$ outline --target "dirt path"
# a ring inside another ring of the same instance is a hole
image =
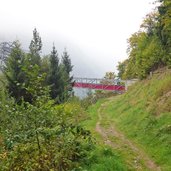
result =
[[[121,151],[126,159],[127,164],[131,167],[129,168],[133,168],[138,171],[142,171],[146,170],[153,171],[161,171],[160,167],[156,165],[152,159],[141,149],[134,143],[126,137],[123,133],[116,129],[115,125],[109,121],[107,121],[107,126],[103,126],[103,124],[102,122],[105,116],[104,112],[102,111],[106,108],[109,101],[101,105],[101,106],[98,111],[98,115],[99,119],[97,123],[96,124],[96,130],[102,137],[105,144],[110,146],[111,147],[120,151]]]

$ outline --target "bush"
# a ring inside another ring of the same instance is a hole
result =
[[[6,94],[1,91],[0,94],[2,96],[2,100],[0,104],[0,120],[1,124],[0,126],[1,136],[0,134],[2,148],[0,148],[0,170],[56,170],[60,171],[71,170],[80,166],[80,161],[84,160],[87,156],[88,151],[93,147],[92,137],[90,131],[86,130],[80,126],[78,120],[74,118],[77,117],[80,111],[80,108],[73,105],[68,104],[58,105],[59,106],[54,105],[54,101],[50,100],[46,93],[36,97],[33,104],[23,101],[20,105],[15,103],[15,101]]]

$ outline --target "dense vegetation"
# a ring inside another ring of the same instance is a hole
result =
[[[67,170],[71,170],[74,168],[78,168],[81,162],[85,160],[89,151],[93,148],[93,144],[90,132],[82,128],[79,123],[83,117],[82,111],[78,105],[73,104],[57,105],[59,106],[54,105],[54,101],[51,101],[46,95],[38,96],[33,105],[27,102],[23,102],[19,105],[16,104],[12,98],[6,97],[1,91],[0,117],[1,115],[0,136],[0,170],[60,170],[58,171]]]
[[[106,146],[94,129],[98,119],[97,113],[100,106],[105,100],[96,101],[102,97],[111,96],[111,93],[106,93],[99,91],[85,99],[81,101],[74,97],[72,89],[73,79],[71,74],[73,67],[67,50],[65,49],[60,59],[58,53],[53,43],[51,54],[44,56],[40,55],[43,45],[40,35],[35,28],[33,34],[33,38],[30,43],[29,52],[22,51],[20,41],[14,41],[11,45],[7,54],[1,58],[2,62],[0,80],[0,170],[53,170],[60,171],[71,170],[75,171],[88,170],[92,171],[123,170],[128,170],[129,167],[126,162],[120,151],[113,150]],[[170,134],[171,132],[170,118],[171,106],[171,80],[170,73],[171,61],[170,51],[171,41],[171,4],[170,0],[160,0],[160,4],[155,11],[147,15],[142,24],[140,30],[132,35],[128,40],[129,45],[128,50],[129,58],[118,65],[119,77],[125,79],[138,78],[143,79],[147,77],[150,72],[154,73],[153,77],[138,83],[126,93],[118,96],[109,101],[108,106],[104,109],[105,117],[111,121],[132,140],[144,148],[144,151],[160,165],[163,170],[170,170],[171,156],[170,144],[171,140]],[[115,78],[115,74],[111,72],[105,74],[105,79],[103,83],[110,84],[107,79]],[[165,70],[158,74],[154,71],[165,66]],[[90,107],[91,103],[96,103],[95,105]],[[84,111],[88,109],[88,114]]]
[[[57,52],[54,45],[53,46],[51,54],[43,58],[41,56],[42,41],[36,29],[33,32],[33,39],[30,44],[28,53],[23,51],[19,42],[15,41],[9,55],[3,62],[2,72],[0,76],[0,142],[0,170],[56,170],[60,171],[67,170],[78,169],[82,162],[87,159],[87,154],[94,147],[90,131],[84,129],[80,124],[81,120],[85,117],[85,113],[77,101],[72,102],[72,76],[70,76],[72,69],[71,61],[66,50],[63,52],[61,63],[59,60]]]
[[[157,8],[157,9],[147,15],[142,24],[139,31],[133,34],[132,35],[128,40],[128,52],[129,58],[122,62],[119,62],[118,68],[119,72],[119,76],[123,79],[139,78],[141,79],[146,78],[149,73],[152,72],[161,67],[166,66],[170,68],[171,66],[170,45],[171,47],[171,21],[170,17],[171,11],[171,4],[170,0],[160,0],[160,4]]]
[[[41,38],[38,33],[36,29],[34,29],[33,34],[33,38],[31,41],[29,48],[29,52],[27,53],[23,51],[19,42],[19,41],[13,42],[13,45],[9,55],[5,58],[3,62],[4,66],[2,69],[3,74],[6,76],[7,82],[6,87],[10,95],[15,99],[18,104],[23,100],[32,103],[34,100],[36,94],[32,91],[35,91],[41,94],[41,91],[37,89],[44,87],[49,87],[50,93],[51,98],[55,100],[56,103],[60,103],[66,101],[71,94],[72,90],[72,75],[71,77],[72,65],[68,53],[65,48],[63,53],[61,63],[54,44],[52,48],[51,54],[41,58],[42,43]]]

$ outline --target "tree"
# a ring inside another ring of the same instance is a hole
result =
[[[165,56],[165,51],[163,47],[162,46],[162,42],[157,32],[158,26],[158,22],[157,18],[159,14],[155,12],[152,13],[148,14],[144,20],[141,26],[141,30],[140,31],[133,34],[128,40],[129,45],[128,48],[128,54],[129,56],[127,65],[123,74],[123,77],[127,79],[138,78],[142,79],[147,77],[147,76],[150,72],[155,70],[167,64],[164,60]]]
[[[41,72],[44,73],[49,73],[50,67],[50,55],[46,55],[42,57],[41,64]]]
[[[109,85],[114,83],[114,80],[116,76],[114,72],[106,72],[104,78],[101,82],[101,84]]]
[[[62,57],[62,61],[60,67],[60,68],[62,75],[63,84],[64,88],[63,91],[64,95],[63,95],[65,100],[67,100],[69,97],[72,91],[73,77],[72,75],[71,77],[72,68],[73,70],[73,65],[71,63],[71,58],[70,60],[67,50],[66,52],[66,48],[65,47]]]
[[[46,73],[41,73],[41,70],[39,66],[37,65],[32,65],[30,62],[30,61],[28,56],[25,60],[23,67],[22,65],[22,70],[25,76],[25,80],[22,86],[25,90],[25,93],[23,97],[24,101],[33,104],[37,101],[37,97],[44,95],[44,92],[48,92],[46,95],[47,97],[49,92],[47,85],[46,87],[45,83]]]
[[[65,47],[62,57],[62,64],[63,64],[68,75],[70,75],[71,71],[72,71],[73,67],[71,63],[71,58],[70,60],[67,50],[66,52],[66,48]]]
[[[163,46],[163,48],[165,51],[165,56],[164,54],[163,60],[170,68],[171,66],[171,48],[170,50],[171,42],[171,19],[170,21],[171,14],[171,1],[169,0],[160,0],[161,4],[158,8],[159,15],[158,20],[158,35],[160,39]]]
[[[144,19],[142,24],[141,24],[140,28],[147,33],[148,36],[152,36],[152,35],[156,34],[157,30],[158,19],[159,15],[157,11],[154,11],[146,15],[145,19]]]
[[[128,47],[127,51],[129,58],[128,57],[128,62],[125,68],[125,72],[123,73],[123,77],[124,79],[128,79],[137,78],[138,74],[137,73],[137,64],[136,66],[137,59],[138,49],[139,51],[138,44],[140,39],[146,35],[144,32],[137,32],[133,34],[132,34],[130,38],[128,40]]]
[[[117,67],[118,73],[118,77],[122,79],[125,78],[123,76],[126,70],[126,68],[128,64],[128,59],[124,60],[123,62],[119,62]]]
[[[50,86],[50,94],[52,99],[57,99],[57,98],[58,96],[58,99],[61,94],[61,74],[59,65],[59,61],[58,54],[56,50],[54,44],[52,50],[50,57],[50,66],[49,70],[48,83]]]
[[[40,66],[41,62],[40,53],[41,53],[42,45],[41,36],[40,38],[38,31],[37,33],[36,27],[33,31],[33,39],[32,39],[29,47],[30,51],[30,56],[32,63],[32,64],[36,64]]]
[[[66,69],[65,67],[61,62],[60,67],[61,80],[60,85],[61,85],[60,87],[60,91],[61,93],[59,97],[59,102],[62,103],[66,101],[68,101],[66,100],[70,97],[70,93],[72,90],[72,83],[70,83],[70,79],[68,73],[67,74]]]
[[[1,68],[0,69],[4,69],[2,67],[5,63],[7,60],[7,59],[11,52],[14,47],[14,42],[1,42],[0,45],[0,64]]]
[[[21,50],[20,43],[17,41],[14,42],[14,47],[12,49],[11,53],[7,59],[7,62],[6,60],[4,71],[3,71],[7,79],[7,87],[8,91],[12,97],[14,97],[18,103],[20,101],[25,91],[22,87],[22,83],[23,84],[25,80],[24,75],[22,69],[23,64],[24,66],[24,56],[25,56],[24,52]]]

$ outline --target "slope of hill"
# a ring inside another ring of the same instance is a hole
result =
[[[171,170],[171,70],[166,69],[162,69],[155,72],[152,77],[137,83],[130,88],[127,93],[106,100],[106,102],[101,102],[101,107],[98,111],[97,105],[91,107],[89,112],[90,116],[90,120],[94,120],[90,127],[94,128],[101,136],[101,140],[104,139],[104,143],[112,147],[115,151],[119,151],[124,160],[128,163],[128,167],[137,170],[131,162],[134,161],[127,161],[139,155],[139,160],[141,161],[134,160],[135,163],[139,162],[143,164],[141,164],[138,170],[162,170],[167,171]],[[124,147],[124,144],[129,147],[127,148]],[[100,116],[98,119],[99,111],[100,110]],[[119,143],[119,148],[116,147]],[[94,114],[96,111],[96,115]]]

